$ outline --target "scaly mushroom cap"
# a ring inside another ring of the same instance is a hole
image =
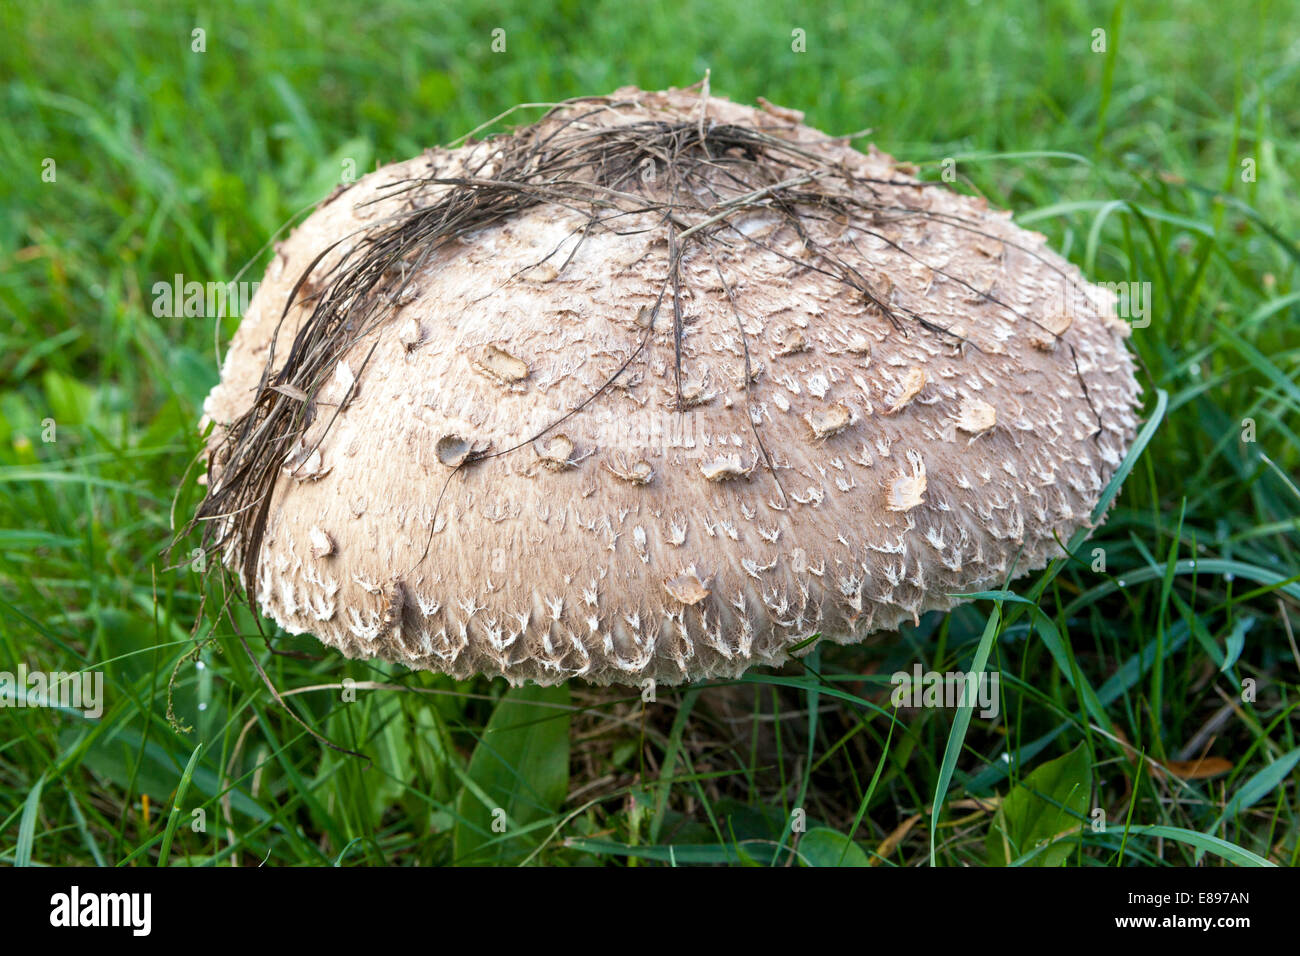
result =
[[[387,166],[331,197],[282,244],[238,331],[204,413],[214,424],[207,520],[213,546],[247,579],[261,608],[290,633],[310,632],[350,657],[380,657],[455,675],[505,675],[512,683],[685,681],[738,675],[755,664],[778,665],[811,634],[846,643],[955,603],[954,597],[1044,565],[1088,518],[1134,435],[1138,389],[1112,296],[985,202],[913,178],[874,147],[865,156],[767,103],[760,111],[689,91],[624,91],[570,103],[513,134]]]

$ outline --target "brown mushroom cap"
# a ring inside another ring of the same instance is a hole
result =
[[[280,370],[348,252],[453,190],[477,187],[428,179],[491,178],[497,139],[386,166],[329,199],[282,244],[236,335],[204,413],[214,422],[211,493],[223,487],[233,431],[260,399],[311,405],[274,481],[264,532],[250,564],[248,526],[226,518],[217,542],[229,565],[254,570],[256,602],[289,633],[309,632],[351,657],[381,657],[462,677],[478,673],[551,684],[576,676],[594,683],[678,682],[737,675],[755,664],[778,665],[811,634],[846,643],[957,602],[951,598],[1044,565],[1088,518],[1134,435],[1138,389],[1112,296],[983,201],[915,180],[874,148],[864,155],[770,107],[760,111],[689,91],[625,91],[569,104],[513,137],[562,137],[642,123],[743,126],[799,148],[784,164],[723,152],[692,168],[691,190],[669,191],[667,165],[645,163],[646,174],[621,179],[594,225],[591,207],[548,200],[403,259],[374,324],[359,329],[312,388],[264,377],[276,327],[298,281],[321,254],[284,317],[271,365]],[[796,177],[811,164],[822,172],[807,183],[754,197],[755,190]],[[820,194],[865,199],[857,215],[811,201]],[[569,178],[602,181],[600,169],[577,169]],[[670,281],[673,249],[682,250],[677,283]],[[619,197],[656,198],[653,211]],[[784,211],[797,209],[803,235]]]

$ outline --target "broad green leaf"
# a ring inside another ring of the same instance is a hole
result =
[[[713,812],[721,823],[723,832],[737,841],[756,840],[778,840],[782,837],[790,815],[784,813],[779,806],[765,803],[745,804],[734,798],[725,797],[715,802]]]
[[[49,409],[58,425],[84,425],[89,419],[93,403],[93,390],[87,385],[57,371],[51,369],[46,371],[43,377],[44,390]]]
[[[420,707],[415,713],[412,752],[423,777],[427,782],[429,797],[446,805],[452,802],[455,782],[451,766],[457,756],[442,715],[435,706]]]
[[[528,825],[552,816],[562,803],[568,787],[570,709],[567,686],[547,688],[530,685],[509,690],[497,705],[462,777],[465,786],[458,801],[458,822],[453,833],[455,861],[462,864],[487,864],[517,862],[545,835],[547,828],[528,829]]]
[[[177,346],[169,350],[168,365],[170,384],[178,396],[188,404],[187,412],[201,409],[207,393],[218,380],[218,372],[210,354],[182,346]],[[227,302],[226,309],[233,312],[239,311],[237,303]],[[176,437],[173,431],[171,438]]]
[[[866,852],[846,835],[828,827],[814,827],[804,834],[798,845],[798,853],[803,865],[813,867],[868,867],[870,862]]]
[[[399,800],[409,783],[414,779],[416,771],[407,737],[407,726],[398,693],[379,691],[373,698],[374,705],[369,714],[371,743],[367,748],[367,754],[373,757],[376,769],[380,771],[369,790],[372,818],[376,823],[381,820],[385,811]]]
[[[323,157],[311,171],[294,197],[295,205],[299,206],[323,200],[339,185],[353,182],[371,171],[374,153],[373,144],[365,138],[357,137],[343,142],[333,153]]]
[[[156,804],[164,805],[175,788],[178,770],[182,771],[171,753],[154,740],[145,742],[143,760],[138,760],[138,749],[141,732],[137,723],[126,719],[117,731],[96,738],[80,758],[82,765],[119,787],[138,793],[147,793]],[[259,822],[271,820],[267,810],[238,786],[223,785],[223,778],[200,759],[191,774],[193,784],[208,800],[228,794],[233,809]],[[60,743],[66,750],[75,746],[76,734],[70,730],[60,735]]]
[[[1051,844],[1025,862],[1029,866],[1058,866],[1064,863],[1078,842],[1072,835],[1067,838],[1061,835],[1078,831],[1087,812],[1091,789],[1091,764],[1087,748],[1080,745],[1069,753],[1039,766],[1006,796],[994,817],[986,842],[987,859],[990,865],[1006,865],[1046,844]]]

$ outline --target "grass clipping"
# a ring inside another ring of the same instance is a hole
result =
[[[618,380],[664,322],[672,322],[678,408],[682,409],[683,257],[698,252],[713,256],[719,248],[750,244],[833,279],[880,311],[898,335],[933,334],[960,346],[977,346],[925,315],[890,302],[887,277],[864,275],[861,266],[815,240],[807,226],[818,220],[873,237],[1059,340],[1057,333],[958,276],[924,261],[885,234],[890,223],[919,217],[977,240],[989,236],[975,220],[922,208],[913,201],[918,189],[943,187],[909,178],[866,178],[798,143],[750,125],[708,120],[706,86],[696,118],[609,123],[610,111],[640,104],[603,98],[573,100],[556,106],[538,122],[488,140],[454,176],[430,175],[398,183],[384,197],[405,196],[403,211],[325,248],[296,281],[284,310],[251,408],[228,427],[209,452],[210,489],[186,532],[201,524],[203,551],[225,556],[209,566],[238,568],[252,605],[260,551],[276,482],[287,456],[309,457],[351,394],[332,407],[318,405],[315,396],[333,374],[336,363],[392,317],[406,287],[432,257],[472,239],[472,234],[548,204],[579,212],[583,221],[560,272],[587,237],[649,214],[658,227],[646,233],[646,243],[667,240],[667,267],[637,349],[592,396],[522,443],[488,454],[469,454],[456,470],[523,447],[583,410]],[[738,212],[759,209],[775,216],[799,236],[804,253],[797,258],[731,225]],[[281,365],[275,362],[280,328],[295,302],[311,306]],[[743,323],[719,264],[717,269],[744,342],[746,390],[752,377]],[[318,415],[330,415],[308,449],[300,443]],[[343,243],[353,244],[329,270],[319,270],[322,259]],[[769,473],[776,473],[753,416],[748,416]],[[372,343],[355,376],[359,382],[375,349]],[[1088,393],[1075,359],[1075,370],[1085,400]],[[1068,284],[1074,279],[1049,262]],[[1031,248],[1015,247],[1042,260]]]

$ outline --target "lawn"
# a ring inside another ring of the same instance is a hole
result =
[[[90,1],[5,4],[0,19],[0,670],[101,674],[104,712],[0,704],[0,863],[55,865],[759,864],[1180,866],[1296,864],[1300,853],[1300,267],[1300,14],[1293,3],[1125,2],[796,3],[493,3],[133,4]],[[822,647],[780,672],[756,670],[739,682],[668,689],[520,688],[354,660],[256,621],[189,557],[198,540],[172,541],[203,494],[187,471],[200,448],[199,411],[234,325],[159,307],[160,285],[259,279],[274,235],[348,176],[455,139],[516,104],[696,83],[708,69],[713,93],[751,104],[758,96],[805,112],[809,125],[858,138],[1013,213],[1096,280],[1140,290],[1144,313],[1128,341],[1140,359],[1144,426],[1106,524],[1054,566],[862,647]],[[890,675],[916,666],[935,671],[987,669],[1000,677],[1000,710],[892,707]]]

